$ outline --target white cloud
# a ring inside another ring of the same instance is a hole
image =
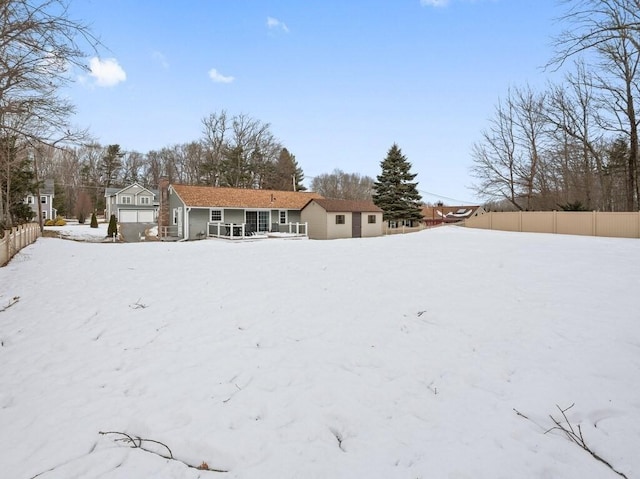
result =
[[[158,51],[154,51],[153,50],[152,55],[153,60],[157,62],[163,69],[168,69],[169,65],[168,61],[164,55],[164,54]]]
[[[277,19],[273,17],[267,17],[267,27],[270,29],[280,29],[288,34],[289,30],[286,24]]]
[[[230,83],[234,81],[234,77],[232,76],[226,76],[220,73],[214,68],[213,68],[209,70],[208,74],[211,80],[217,83]]]
[[[118,63],[115,58],[102,59],[94,57],[90,59],[89,66],[89,76],[93,77],[97,86],[104,87],[111,87],[126,80],[126,74],[122,67]]]
[[[449,4],[449,0],[420,0],[420,4],[423,6],[443,7]]]

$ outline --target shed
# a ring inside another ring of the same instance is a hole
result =
[[[332,199],[313,199],[307,203],[301,211],[301,219],[309,225],[308,235],[310,239],[328,239],[374,237],[383,235],[383,211],[371,201],[363,201]]]

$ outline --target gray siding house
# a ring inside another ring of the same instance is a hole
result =
[[[136,183],[123,188],[107,188],[105,191],[105,218],[109,219],[113,213],[116,217],[119,223],[153,223],[157,221],[159,204],[157,200],[157,193]]]
[[[186,240],[201,239],[210,236],[225,236],[240,237],[250,234],[260,234],[274,232],[292,232],[307,233],[300,231],[301,209],[313,198],[323,198],[316,193],[198,186],[173,184],[167,186],[166,194],[161,185],[161,208],[159,224],[159,233],[161,237],[171,236],[175,238]],[[166,200],[166,212],[163,204]]]
[[[29,195],[24,199],[24,203],[28,205],[34,213],[34,217],[37,221],[39,209],[39,205],[40,207],[43,220],[54,219],[56,218],[57,212],[53,206],[54,192],[54,179],[48,179],[44,181],[44,186],[40,191],[39,197],[33,195]]]

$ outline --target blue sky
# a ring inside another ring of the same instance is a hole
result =
[[[74,0],[70,16],[88,23],[107,48],[100,50],[100,58],[87,59],[92,73],[80,75],[69,93],[77,107],[76,124],[89,128],[102,145],[118,143],[124,149],[145,152],[202,138],[202,118],[224,109],[231,115],[243,113],[269,124],[274,135],[294,154],[307,179],[337,168],[374,177],[380,173],[380,165],[392,143],[397,143],[413,166],[425,202],[443,201],[447,204],[478,201],[470,187],[471,146],[478,141],[499,98],[512,86],[543,87],[552,74],[541,69],[550,57],[552,36],[560,27],[555,21],[561,12],[557,0],[190,0]]]

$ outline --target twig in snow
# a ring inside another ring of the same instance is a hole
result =
[[[525,419],[530,420],[527,416],[523,414],[519,411],[517,409],[513,408],[513,411],[519,416]]]
[[[0,312],[4,312],[5,311],[17,303],[20,299],[20,297],[18,296],[14,296],[16,297],[11,298],[8,303],[4,308],[0,309]]]
[[[147,439],[137,436],[133,436],[123,432],[115,431],[105,431],[107,432],[100,431],[99,434],[102,435],[113,434],[123,436],[115,440],[120,441],[130,444],[131,448],[136,448],[159,456],[166,459],[180,462],[190,468],[200,470],[205,470],[215,472],[228,472],[227,470],[217,469],[209,467],[207,463],[203,461],[200,465],[193,465],[174,457],[170,448],[162,442],[151,439]],[[149,449],[143,446],[144,443],[151,443],[163,446],[168,452],[168,456]]]
[[[566,412],[576,404],[574,403],[568,407],[563,409],[558,404],[556,406],[564,419],[564,423],[560,420],[551,415],[550,416],[555,425],[555,426],[546,431],[545,434],[553,430],[559,430],[565,433],[565,434],[570,440],[589,453],[593,458],[609,467],[614,472],[623,478],[628,479],[626,475],[618,471],[607,461],[592,450],[586,443],[582,433],[581,427],[579,423],[575,429],[567,417]]]
[[[612,471],[625,479],[629,479],[625,474],[618,471],[607,461],[600,456],[587,445],[582,432],[581,427],[579,424],[575,427],[569,420],[566,414],[568,410],[574,407],[575,403],[574,403],[564,409],[557,405],[556,406],[560,412],[564,421],[549,414],[549,416],[555,425],[544,432],[546,434],[552,431],[557,430],[563,432],[568,439],[590,454],[593,458],[602,463],[612,470]],[[537,423],[514,408],[517,415],[537,424],[539,426]]]
[[[331,433],[336,437],[338,444],[339,448],[344,452],[346,452],[346,450],[343,445],[343,438],[341,434],[336,429],[332,428],[330,428]]]
[[[144,309],[148,307],[148,305],[139,302],[141,298],[139,298],[137,302],[134,303],[129,305],[130,308],[135,309]]]

